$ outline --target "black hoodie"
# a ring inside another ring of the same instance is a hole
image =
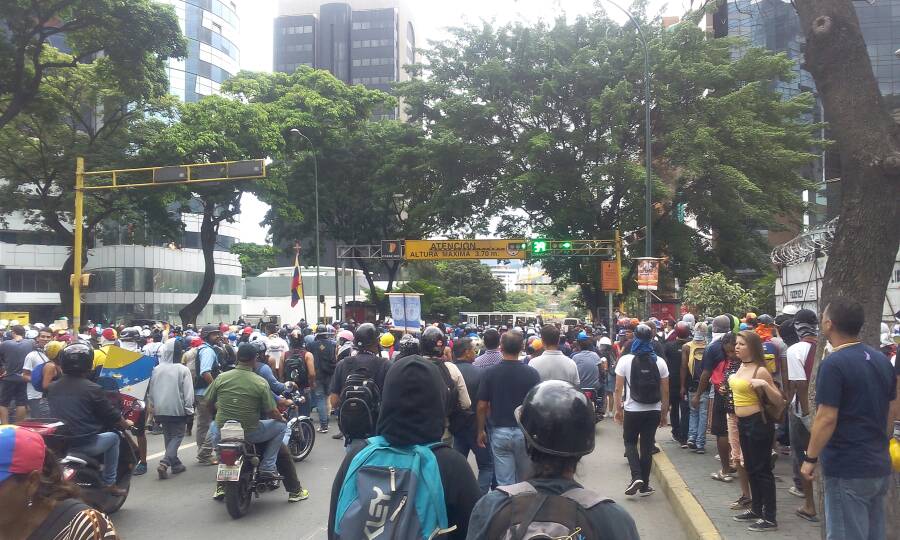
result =
[[[404,446],[433,443],[441,440],[444,430],[445,403],[448,393],[441,374],[433,363],[419,356],[408,356],[394,363],[390,368],[385,379],[377,431],[393,446]],[[434,451],[440,471],[449,524],[458,528],[445,538],[465,540],[471,512],[481,493],[473,472],[466,459],[452,448],[441,446]],[[339,539],[334,533],[334,521],[338,497],[350,464],[363,445],[351,447],[335,477],[332,489],[329,517],[329,539]]]

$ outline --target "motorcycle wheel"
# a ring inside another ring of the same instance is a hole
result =
[[[238,519],[247,514],[252,499],[252,495],[250,489],[248,476],[242,476],[238,482],[225,482],[224,485],[226,507],[230,516],[234,519]]]
[[[312,421],[302,421],[298,423],[299,434],[294,432],[289,441],[289,447],[292,457],[295,462],[299,462],[305,459],[311,453],[315,440],[316,432]]]
[[[102,510],[108,514],[112,514],[118,511],[124,504],[130,491],[130,479],[126,482],[121,481],[116,485],[120,488],[125,490],[125,494],[119,497],[109,497],[104,504]]]

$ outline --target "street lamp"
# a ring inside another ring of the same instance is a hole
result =
[[[296,128],[292,128],[289,132],[289,136],[297,136],[305,140],[311,148],[314,166],[314,189],[315,211],[315,227],[316,249],[316,273],[315,286],[316,308],[316,325],[319,321],[320,307],[319,303],[320,295],[319,283],[320,275],[320,253],[321,249],[320,242],[319,196],[318,193],[318,178],[317,157],[315,147],[309,138]]]
[[[652,210],[651,206],[652,190],[652,164],[651,141],[651,118],[649,52],[648,45],[640,25],[632,14],[612,0],[605,0],[625,14],[635,26],[644,51],[644,82],[645,104],[645,152],[646,162],[645,227],[646,231],[645,242],[645,257],[652,258]],[[645,293],[645,301],[648,319],[650,316],[650,293],[648,289]]]

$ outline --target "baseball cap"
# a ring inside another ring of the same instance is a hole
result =
[[[117,335],[115,329],[111,328],[107,328],[102,331],[101,336],[102,339],[111,342],[117,340]]]
[[[242,333],[244,335],[248,335],[252,333],[253,332],[253,328],[249,326],[247,326],[243,328]]]
[[[790,304],[786,304],[788,305],[783,306],[782,311],[783,314],[791,316],[796,315],[799,310],[799,309],[796,305]]]
[[[43,439],[39,434],[26,428],[10,425],[0,425],[0,483],[14,474],[25,474],[42,470],[46,449]]]
[[[794,324],[807,324],[814,325],[818,324],[818,319],[816,314],[814,311],[807,309],[800,309],[796,314],[794,318]]]

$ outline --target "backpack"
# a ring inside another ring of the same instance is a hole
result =
[[[235,368],[237,362],[235,349],[229,344],[225,344],[221,346],[217,345],[212,348],[216,351],[219,367],[223,373]]]
[[[194,368],[193,373],[195,381],[194,386],[195,390],[200,389],[207,388],[209,385],[201,375],[200,373],[201,367],[200,352],[206,347],[212,349],[216,354],[216,359],[213,363],[212,369],[208,371],[214,379],[221,373],[221,366],[218,351],[205,342],[204,344],[196,348],[196,354],[194,362]]]
[[[43,374],[43,370],[46,365],[47,360],[45,355],[45,360],[38,365],[37,365],[32,369],[30,378],[32,387],[39,392],[44,392],[42,384]]]
[[[294,349],[291,356],[287,360],[285,364],[285,371],[286,379],[292,381],[302,388],[309,385],[309,374],[305,359],[305,349]]]
[[[705,341],[700,344],[694,340],[689,343],[689,355],[688,364],[689,376],[688,389],[690,392],[694,392],[698,389],[701,372],[702,359],[706,346]]]
[[[368,438],[368,443],[351,461],[341,487],[334,518],[334,531],[337,536],[348,540],[380,538],[398,540],[431,539],[455,530],[457,526],[449,527],[441,476],[434,450],[443,445],[439,442],[405,447],[392,447],[383,436]]]
[[[66,499],[57,503],[37,529],[30,534],[27,540],[34,540],[55,539],[72,521],[80,512],[91,509],[91,507],[77,499]],[[95,530],[87,532],[98,532]]]
[[[311,351],[314,357],[316,370],[326,377],[330,377],[335,371],[337,362],[335,354],[335,348],[334,344],[326,340],[316,340]]]
[[[380,390],[365,368],[359,368],[348,375],[340,393],[340,401],[338,421],[341,432],[349,439],[360,439],[368,437],[374,434],[378,419],[380,400]]]
[[[647,404],[654,404],[661,401],[661,392],[660,388],[661,376],[657,365],[655,356],[645,352],[632,357],[631,371],[628,383],[632,400],[638,403]]]
[[[446,406],[445,415],[448,420],[448,429],[451,433],[456,434],[464,432],[471,427],[474,416],[473,411],[462,409],[459,404],[459,390],[443,360],[438,358],[432,360],[438,367],[442,375],[445,384],[448,389],[448,400]]]
[[[496,488],[508,495],[504,502],[498,507],[488,523],[486,538],[504,540],[519,540],[561,538],[593,540],[601,538],[601,532],[594,528],[587,511],[599,504],[613,501],[584,488],[573,488],[560,495],[552,495],[539,492],[529,481]]]

